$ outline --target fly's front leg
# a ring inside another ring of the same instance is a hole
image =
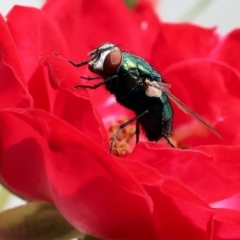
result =
[[[103,79],[103,77],[99,76],[80,76],[80,78],[88,80],[94,80],[99,79]]]
[[[86,88],[95,89],[104,84],[113,80],[114,79],[120,78],[116,75],[115,75],[113,76],[112,76],[108,78],[107,78],[102,82],[98,83],[94,85],[77,85],[72,88],[76,89],[81,88]]]
[[[89,63],[89,60],[84,61],[80,62],[75,62],[71,60],[68,60],[69,63],[76,67],[79,67]]]

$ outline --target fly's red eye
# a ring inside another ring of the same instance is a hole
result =
[[[115,72],[119,67],[122,61],[122,55],[121,51],[117,50],[110,52],[106,57],[104,61],[104,63],[103,68],[105,73],[110,74]]]

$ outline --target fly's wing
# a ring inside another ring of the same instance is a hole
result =
[[[183,103],[169,91],[169,89],[171,86],[171,85],[166,83],[153,81],[145,80],[145,83],[160,90],[166,94],[180,109],[186,113],[191,115],[194,117],[203,124],[212,132],[217,136],[222,139],[224,139],[223,138],[219,132],[205,120],[200,116],[188,107]]]

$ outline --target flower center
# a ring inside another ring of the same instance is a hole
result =
[[[129,153],[130,151],[130,144],[132,139],[136,132],[136,128],[135,125],[131,124],[129,124],[120,131],[115,140],[113,143],[112,149],[112,153],[117,156]],[[118,129],[121,124],[123,124],[128,121],[127,117],[125,116],[123,116],[116,122],[111,123],[109,130],[109,138],[110,142],[111,142],[114,135]]]

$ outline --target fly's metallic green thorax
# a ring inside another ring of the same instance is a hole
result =
[[[132,54],[125,52],[123,52],[123,59],[121,68],[125,71],[128,72],[135,78],[139,75],[146,76],[146,77],[150,75],[153,70],[151,66],[144,60]]]
[[[143,59],[139,57],[129,53],[125,52],[122,53],[123,58],[121,67],[120,68],[119,73],[125,75],[128,79],[128,86],[132,92],[137,91],[139,91],[143,89],[143,87],[145,79],[153,80],[157,81],[161,81],[161,76]]]
[[[153,80],[156,81],[160,81],[162,80],[160,75],[143,59],[137,56],[127,52],[122,52],[122,61],[121,65],[115,74],[116,74],[120,77],[119,81],[115,81],[115,83],[112,83],[106,84],[107,89],[113,94],[117,92],[121,91],[121,88],[124,88],[125,94],[129,93],[130,94],[142,92],[144,92],[144,87],[143,89],[145,79]]]
[[[148,62],[147,62],[143,59],[138,56],[135,55],[127,52],[122,52],[123,56],[123,60],[122,65],[125,69],[127,71],[128,71],[135,68],[136,69],[138,69],[141,73],[147,77],[152,76],[150,77],[154,78],[157,76],[160,80],[161,78],[160,74],[155,71]]]

